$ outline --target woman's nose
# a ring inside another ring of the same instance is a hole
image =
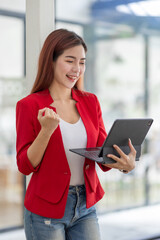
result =
[[[80,68],[79,64],[75,64],[77,65],[74,65],[72,69],[73,71],[74,72],[79,73],[80,72]]]

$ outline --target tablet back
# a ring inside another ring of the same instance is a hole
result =
[[[140,119],[117,119],[112,126],[111,130],[110,130],[101,150],[99,156],[103,156],[104,161],[108,163],[109,162],[114,162],[114,160],[109,159],[111,158],[106,157],[106,154],[113,154],[119,156],[115,149],[111,146],[114,144],[118,145],[127,155],[130,151],[130,149],[128,145],[128,139],[130,138],[137,152],[136,156],[136,160],[139,160],[139,158],[141,154],[141,145],[145,138],[152,124],[153,120],[154,119],[148,118],[142,118]]]

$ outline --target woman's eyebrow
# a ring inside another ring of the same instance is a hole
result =
[[[76,59],[76,57],[72,56],[64,56],[67,58],[71,58]],[[81,60],[86,60],[86,58],[81,58]]]

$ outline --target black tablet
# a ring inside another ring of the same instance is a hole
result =
[[[137,152],[136,155],[136,160],[139,160],[139,158],[141,154],[141,146],[153,122],[153,119],[149,118],[138,118],[136,119],[117,119],[113,124],[102,146],[103,147],[86,148],[68,149],[72,152],[99,163],[105,164],[106,163],[112,163],[116,162],[112,159],[107,157],[107,154],[113,154],[117,156],[119,156],[119,155],[113,146],[114,144],[118,145],[125,154],[129,154],[130,150],[129,146],[128,145],[129,138],[130,138],[133,145]]]
[[[99,157],[103,157],[103,161],[106,163],[110,163],[115,161],[105,155],[109,154],[113,154],[118,156],[117,152],[113,147],[114,144],[118,145],[124,152],[125,154],[129,154],[130,150],[128,143],[129,138],[130,138],[133,145],[137,152],[136,156],[136,160],[139,160],[139,158],[141,154],[141,146],[153,122],[153,119],[149,118],[140,118],[136,119],[119,119],[115,120],[101,149],[99,153]]]

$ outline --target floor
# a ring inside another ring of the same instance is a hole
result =
[[[134,240],[155,239],[153,238],[159,236],[159,240],[160,238],[160,205],[155,205],[153,206],[143,207],[135,209],[123,211],[112,213],[102,216],[99,217],[99,221],[102,235],[102,240]]]
[[[153,206],[143,207],[134,209],[110,213],[102,215],[99,216],[99,222],[101,231],[102,239],[103,240],[149,240],[160,239],[156,236],[160,235],[160,205],[155,205]],[[16,231],[0,234],[0,239],[3,240],[25,240],[24,229]]]

